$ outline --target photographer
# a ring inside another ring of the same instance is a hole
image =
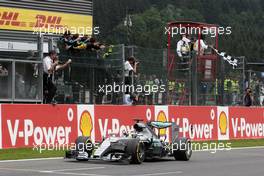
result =
[[[132,83],[132,72],[135,73],[137,73],[137,67],[139,63],[138,61],[137,63],[135,57],[131,56],[130,56],[124,64],[124,71],[125,81],[125,85],[131,85]]]
[[[252,92],[250,88],[246,88],[245,93],[244,100],[244,104],[245,106],[250,107],[252,104],[253,100],[252,96]]]
[[[54,72],[65,68],[68,67],[71,62],[71,59],[70,59],[64,64],[59,64],[58,57],[56,51],[53,50],[49,52],[48,56],[46,56],[43,60],[43,93],[44,103],[51,103],[56,93],[57,88],[56,87],[53,83],[53,76]]]

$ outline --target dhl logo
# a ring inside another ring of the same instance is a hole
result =
[[[92,26],[92,15],[84,15],[68,13],[64,13],[51,11],[46,11],[29,9],[4,7],[0,6],[0,29],[7,30],[11,30],[34,31],[41,31],[45,30],[45,33],[48,32],[54,33],[55,28],[57,33],[63,33],[64,29],[72,28],[73,27],[77,29],[82,27],[86,28]],[[89,33],[86,30],[85,33]]]
[[[1,13],[0,14],[0,25],[13,26],[24,26],[25,24],[19,21],[18,22],[19,13],[17,12],[11,12],[5,11]]]
[[[37,14],[35,18],[36,18],[36,22],[34,24],[34,22],[30,24],[31,27],[46,28],[50,27],[57,28],[63,27],[63,25],[61,25],[62,17],[58,16],[49,16]],[[19,26],[24,27],[26,26],[26,23],[18,20],[20,14],[17,12],[3,11],[5,12],[0,13],[0,25],[11,26],[15,26],[15,27]]]
[[[42,15],[38,14],[37,16],[36,14],[36,18],[37,20],[34,26],[34,27],[41,28],[49,28],[47,27],[60,28],[64,26],[62,24],[61,26],[62,17],[58,16],[50,16]]]

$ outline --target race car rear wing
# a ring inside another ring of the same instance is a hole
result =
[[[175,122],[164,122],[156,121],[152,121],[147,124],[150,126],[158,129],[162,129],[171,127],[171,134],[172,132],[171,138],[171,142],[174,143],[179,136],[179,128],[178,124],[177,126]]]

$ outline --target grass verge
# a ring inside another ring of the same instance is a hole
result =
[[[57,157],[63,157],[65,151],[62,150],[58,151],[54,150],[50,151],[47,150],[43,151],[40,153],[40,151],[34,150],[31,148],[14,148],[10,149],[1,149],[0,152],[0,160],[10,160],[25,159],[40,158]]]

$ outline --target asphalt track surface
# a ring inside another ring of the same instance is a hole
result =
[[[229,151],[218,151],[214,154],[207,152],[194,152],[190,161],[185,162],[179,161],[175,161],[172,159],[165,159],[157,161],[153,161],[145,162],[140,165],[130,165],[126,163],[97,161],[79,162],[68,160],[63,160],[62,158],[43,160],[10,161],[0,162],[0,175],[3,176],[63,176],[73,175],[74,176],[117,176],[121,175],[132,176],[203,176],[264,176],[264,148],[258,148],[256,149],[237,149]]]

